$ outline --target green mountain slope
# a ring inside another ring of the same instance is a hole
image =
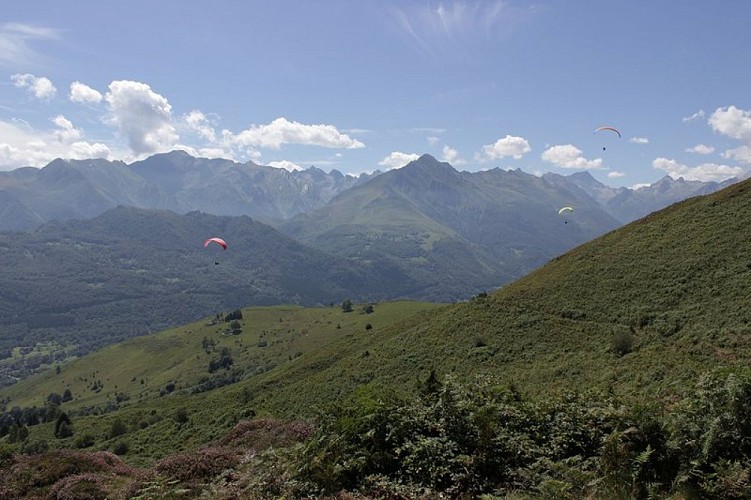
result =
[[[572,183],[551,184],[544,179],[517,171],[460,172],[428,155],[423,156],[401,169],[387,172],[342,193],[325,206],[278,225],[283,232],[312,246],[363,263],[380,263],[398,269],[414,287],[400,290],[398,295],[443,301],[464,299],[481,290],[493,289],[523,275],[560,253],[618,226],[618,222],[610,216],[585,192]],[[576,205],[575,215],[564,219],[556,212],[563,205]]]
[[[392,385],[411,385],[419,372],[425,376],[430,368],[464,377],[482,373],[490,375],[500,383],[512,383],[529,394],[543,395],[553,390],[602,389],[636,397],[673,395],[690,386],[699,374],[711,369],[747,364],[751,358],[749,297],[751,289],[751,184],[747,181],[706,197],[694,198],[672,206],[572,250],[495,293],[451,307],[409,330],[383,332],[375,342],[365,343],[330,369],[305,378],[306,385],[315,380],[324,386],[338,380],[350,390],[356,386],[337,379],[337,373],[362,373],[364,378]],[[280,401],[300,392],[303,381],[287,373],[278,378]]]
[[[23,376],[25,370],[47,358],[58,360],[127,338],[156,331],[221,311],[248,305],[295,303],[308,305],[338,303],[347,298],[366,300],[389,288],[388,282],[369,270],[303,245],[248,217],[221,217],[194,212],[181,216],[172,212],[119,207],[91,220],[48,223],[31,233],[0,233],[0,291],[0,375],[7,375],[6,367],[12,363],[12,376]],[[38,343],[54,343],[15,363],[11,355],[13,349],[38,347]],[[204,239],[221,235],[231,246],[225,253],[217,246],[203,247]]]

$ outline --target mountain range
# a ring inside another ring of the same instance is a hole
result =
[[[286,220],[322,207],[339,194],[379,176],[381,172],[356,176],[344,175],[335,169],[327,173],[315,167],[294,171],[222,159],[195,158],[182,151],[172,151],[128,164],[100,159],[78,160],[55,160],[41,169],[26,167],[7,172],[0,172],[0,230],[22,231],[32,229],[47,221],[94,217],[119,205],[170,210],[181,213],[197,210],[218,215],[246,215],[268,222]],[[623,224],[687,197],[710,193],[735,180],[722,183],[675,180],[667,176],[654,185],[637,189],[607,187],[597,181],[586,171],[567,176],[547,174],[542,178],[552,184],[571,189],[574,185],[586,192],[611,216]],[[462,177],[473,177],[480,181],[498,174],[460,172]]]
[[[57,354],[83,353],[100,346],[240,306],[287,303],[309,305],[339,303],[346,298],[361,302],[406,299],[446,302],[461,301],[518,279],[559,255],[616,228],[639,211],[697,193],[721,188],[719,184],[676,181],[667,177],[652,186],[635,190],[606,188],[587,173],[535,176],[514,169],[462,172],[426,154],[402,168],[358,178],[312,168],[300,173],[224,160],[199,159],[177,151],[130,164],[100,160],[74,161],[57,160],[42,169],[25,168],[0,174],[0,221],[7,231],[0,233],[0,290],[0,350],[7,356],[11,349],[53,341]],[[222,236],[231,248],[217,257],[200,245],[209,236]],[[257,213],[275,227],[246,216],[245,212]],[[574,206],[574,211],[558,214],[561,206]]]

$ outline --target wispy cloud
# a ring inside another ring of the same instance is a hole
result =
[[[691,115],[683,118],[682,120],[684,123],[693,122],[704,118],[705,114],[704,110],[699,110]]]
[[[7,67],[12,67],[20,65],[35,65],[40,64],[43,58],[40,53],[32,46],[35,42],[47,40],[53,40],[59,38],[59,31],[50,28],[28,24],[16,23],[6,23],[0,25],[0,65]]]
[[[690,148],[688,148],[684,151],[704,155],[708,155],[714,152],[715,148],[711,146],[703,144],[698,144]]]
[[[447,0],[447,1],[412,4],[405,3],[392,9],[392,16],[402,34],[416,51],[436,57],[448,55],[446,51],[455,51],[454,55],[463,54],[472,47],[495,40],[504,36],[523,20],[536,11],[537,7],[519,8],[504,0]]]

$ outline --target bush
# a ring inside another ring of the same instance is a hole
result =
[[[634,339],[632,333],[628,332],[621,331],[614,334],[612,341],[612,350],[617,356],[621,357],[628,353],[632,352],[633,345]]]
[[[194,452],[177,454],[164,458],[156,464],[156,470],[160,473],[181,481],[210,479],[227,469],[232,468],[238,464],[240,460],[239,456],[230,449],[222,447],[212,447],[198,450]]]

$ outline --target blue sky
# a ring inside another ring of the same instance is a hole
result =
[[[709,1],[662,0],[658,1],[565,0],[517,1],[274,0],[216,1],[173,0],[112,2],[83,0],[69,1],[6,2],[0,18],[0,171],[27,165],[42,167],[54,158],[108,158],[130,162],[158,152],[181,148],[197,156],[230,158],[287,168],[319,167],[353,174],[399,167],[424,152],[464,170],[520,168],[528,173],[590,171],[599,181],[616,187],[652,183],[667,174],[693,180],[723,180],[751,169],[751,3],[745,0]],[[603,124],[618,128],[623,137],[608,131],[593,132]]]

